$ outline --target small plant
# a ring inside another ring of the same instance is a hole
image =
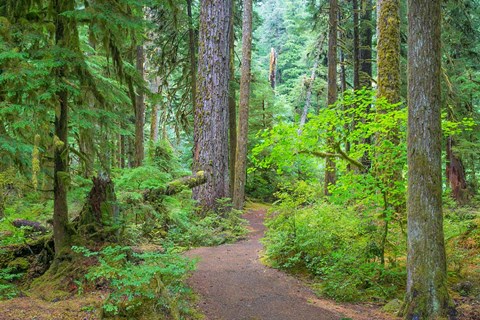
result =
[[[3,268],[5,269],[0,269],[0,300],[10,299],[15,297],[18,293],[18,291],[16,287],[12,282],[14,280],[18,279],[22,277],[22,274],[15,273],[13,272],[13,268]]]
[[[103,304],[103,311],[105,315],[116,315],[133,317],[141,305],[143,313],[149,306],[155,309],[159,308],[169,317],[179,319],[181,314],[189,310],[187,303],[188,290],[183,282],[194,267],[192,261],[175,254],[168,253],[144,252],[140,253],[133,251],[131,247],[117,246],[108,246],[97,252],[81,247],[73,247],[74,251],[82,254],[87,257],[97,257],[98,265],[91,268],[85,276],[86,281],[92,283],[105,283],[110,291],[109,295]]]

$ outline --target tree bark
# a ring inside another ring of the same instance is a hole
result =
[[[360,24],[360,36],[359,61],[360,65],[359,76],[359,86],[360,88],[364,87],[370,90],[372,81],[372,0],[360,0],[361,7]],[[367,152],[365,152],[361,160],[363,165],[367,168],[371,168],[371,160]],[[372,142],[370,137],[366,137],[363,143],[370,145]],[[370,112],[370,106],[367,106],[367,113]],[[364,122],[365,118],[360,120]]]
[[[189,20],[189,53],[191,73],[190,75],[191,79],[191,95],[193,114],[195,114],[196,92],[196,74],[197,70],[196,65],[195,48],[196,50],[195,39],[195,30],[193,25],[192,4],[192,0],[187,0],[187,13]]]
[[[304,124],[305,126],[306,120],[311,103],[311,97],[314,83],[315,79],[316,71],[318,67],[319,61],[319,57],[318,55],[315,59],[314,65],[312,69],[311,76],[308,83],[306,94],[306,98],[305,103],[301,117],[299,127],[298,133],[299,135],[303,132],[302,131]]]
[[[337,0],[330,0],[329,17],[329,41],[327,57],[328,55],[328,96],[327,103],[329,106],[335,103],[338,95],[337,88],[337,19],[338,5]],[[336,168],[334,160],[330,157],[326,158],[324,181],[324,195],[330,195],[328,187],[336,182]],[[333,148],[333,141],[328,140],[327,143],[329,148]]]
[[[378,91],[377,95],[380,97],[385,97],[389,103],[396,103],[400,101],[400,12],[400,4],[399,0],[377,0],[378,19],[377,24],[378,32],[377,55],[378,75]]]
[[[359,15],[358,0],[352,0],[353,18],[353,63],[354,69],[353,74],[354,90],[360,89],[360,46],[359,23]]]
[[[446,177],[451,189],[452,195],[456,202],[460,204],[464,204],[468,199],[468,193],[466,180],[465,175],[465,169],[461,160],[454,151],[453,148],[455,144],[454,138],[450,136],[447,138],[446,151]]]
[[[250,96],[251,72],[251,58],[252,36],[252,0],[243,0],[243,15],[242,38],[242,59],[241,72],[240,95],[239,122],[239,130],[237,140],[237,145],[235,167],[235,178],[233,204],[235,209],[243,209],[245,195],[246,173],[246,162],[248,135],[249,102]]]
[[[408,0],[409,37],[408,42],[408,99],[409,103],[408,128],[408,200],[407,205],[408,223],[407,288],[405,303],[402,313],[406,319],[435,319],[446,318],[453,314],[453,311],[446,284],[447,278],[443,226],[442,203],[441,146],[441,0]]]
[[[273,48],[271,48],[270,56],[269,73],[269,78],[270,84],[272,89],[275,89],[276,85],[277,62],[277,53],[275,49]]]
[[[70,245],[67,194],[67,186],[69,178],[68,157],[68,93],[67,89],[60,89],[57,93],[58,104],[55,111],[55,126],[54,149],[54,206],[53,223],[55,254],[57,257],[61,255],[63,250],[67,249]],[[55,15],[55,24],[56,28],[55,39],[56,45],[63,48],[67,47],[69,43],[69,28],[72,28],[66,18],[60,14],[66,11],[74,10],[74,4],[72,0],[55,0],[53,4]],[[63,87],[64,78],[66,74],[66,65],[64,64],[55,69],[57,85]]]
[[[138,167],[142,165],[144,158],[144,136],[145,114],[145,109],[144,94],[143,83],[137,88],[135,99],[135,148],[134,167]],[[145,58],[143,45],[138,45],[136,48],[136,68],[143,82],[144,77],[144,62]]]
[[[229,66],[230,77],[229,88],[228,104],[229,112],[229,167],[230,179],[229,183],[230,193],[230,197],[233,199],[235,176],[236,148],[237,146],[237,120],[236,95],[234,81],[235,83],[235,73],[234,58],[235,54],[234,49],[235,38],[234,29],[234,0],[231,0],[230,14],[232,18],[231,17],[229,28],[230,61]]]
[[[228,145],[228,105],[229,83],[229,67],[230,53],[229,48],[230,0],[202,0],[201,5],[200,18],[197,92],[203,93],[197,96],[194,124],[194,148],[193,171],[205,171],[207,183],[193,189],[193,196],[203,210],[215,209],[217,199],[229,196]]]

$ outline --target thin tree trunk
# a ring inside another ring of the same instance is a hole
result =
[[[144,135],[145,113],[144,92],[143,83],[137,88],[137,92],[135,98],[135,152],[134,167],[138,167],[142,165],[144,158]],[[138,45],[136,48],[136,67],[137,71],[140,75],[142,80],[144,79],[144,50],[143,45]]]
[[[230,180],[229,184],[230,190],[230,197],[233,199],[235,176],[236,148],[237,148],[237,120],[236,95],[234,81],[235,83],[235,71],[234,60],[235,56],[234,47],[235,40],[234,25],[234,0],[231,0],[231,10],[230,14],[232,18],[230,21],[229,32],[230,57],[229,70],[230,74],[229,93],[228,99],[229,117],[229,166]]]
[[[251,72],[251,57],[252,35],[252,0],[243,0],[243,15],[242,38],[242,58],[241,73],[240,96],[239,123],[239,131],[237,139],[237,145],[235,167],[235,178],[233,204],[235,209],[243,209],[245,194],[246,172],[246,160],[248,136],[248,126],[249,104],[250,94]]]
[[[158,103],[153,103],[152,106],[151,116],[150,133],[150,140],[153,145],[158,142],[159,130],[159,121],[160,123],[159,114],[159,108]],[[158,78],[154,78],[156,79],[151,80],[150,87],[151,93],[154,94],[158,94],[159,92],[159,87]]]
[[[275,49],[273,48],[271,48],[270,56],[269,73],[269,79],[272,89],[275,89],[276,85],[277,62],[277,53]]]
[[[443,226],[442,203],[441,150],[441,0],[408,0],[409,37],[408,42],[408,99],[409,103],[408,126],[408,221],[407,289],[403,314],[406,319],[434,319],[447,318],[454,311],[450,299],[446,283],[447,279]]]
[[[228,105],[229,83],[229,68],[230,52],[229,48],[230,0],[205,0],[201,2],[197,86],[197,92],[202,92],[197,97],[194,121],[194,147],[193,172],[204,171],[207,179],[207,183],[193,189],[193,196],[199,203],[203,211],[216,208],[217,199],[229,196],[228,139]]]
[[[465,169],[461,160],[457,155],[453,149],[455,142],[452,136],[447,137],[446,150],[446,177],[451,189],[452,195],[456,202],[460,204],[465,203],[468,199],[468,194],[467,185],[465,177]]]
[[[69,171],[68,164],[68,93],[67,89],[62,89],[57,92],[58,106],[55,115],[54,161],[54,204],[53,225],[55,252],[56,256],[61,255],[62,251],[68,248],[70,243],[69,234],[68,201],[67,203],[67,184]],[[62,47],[66,47],[68,38],[69,29],[73,27],[68,25],[67,18],[61,15],[64,11],[74,10],[74,5],[72,0],[55,0],[54,5],[56,32],[55,37],[56,45]],[[56,75],[57,85],[61,85],[66,75],[66,66],[62,65],[55,70]]]
[[[329,19],[329,33],[328,58],[328,98],[327,103],[329,106],[335,103],[337,99],[337,48],[337,19],[338,5],[337,0],[330,0]],[[327,157],[325,166],[324,187],[324,194],[329,195],[330,193],[328,189],[330,185],[335,184],[336,180],[336,168],[334,160],[330,157]],[[333,141],[328,140],[329,148],[333,148]]]
[[[191,76],[191,94],[193,113],[195,114],[196,92],[196,74],[197,70],[196,65],[195,48],[196,50],[195,39],[195,30],[193,26],[192,4],[192,0],[187,0],[187,12],[189,19],[189,53],[191,73],[190,78]]]
[[[353,75],[354,90],[360,89],[360,48],[359,25],[359,15],[358,0],[352,0],[353,18],[353,64],[354,68]]]
[[[364,87],[370,90],[372,81],[372,0],[360,0],[361,6],[360,26],[360,36],[359,61],[360,65],[359,76],[359,86],[360,88]],[[367,168],[371,168],[371,160],[367,152],[365,152],[361,160],[363,165]],[[362,142],[368,145],[372,144],[371,137],[368,137]],[[370,106],[367,106],[366,111],[368,114],[370,111]],[[360,120],[365,122],[365,118]]]
[[[306,120],[311,103],[311,97],[314,83],[315,79],[316,71],[318,67],[319,61],[319,57],[318,55],[315,59],[314,65],[311,74],[307,88],[305,104],[303,110],[300,121],[298,133],[299,135],[303,132],[302,131],[304,124],[305,126]]]

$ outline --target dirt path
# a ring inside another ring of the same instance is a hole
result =
[[[265,229],[263,224],[265,209],[251,210],[244,216],[250,223],[251,231],[247,239],[234,244],[215,247],[198,248],[188,252],[187,256],[200,258],[198,268],[189,281],[190,286],[200,295],[199,309],[206,315],[206,319],[241,320],[327,320],[349,318],[357,320],[393,319],[371,308],[355,305],[340,305],[330,301],[317,299],[311,291],[298,280],[280,271],[266,267],[258,260],[262,245],[259,240],[263,235]]]

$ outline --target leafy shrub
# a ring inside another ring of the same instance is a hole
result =
[[[161,309],[166,318],[180,319],[182,315],[188,314],[190,310],[187,303],[189,291],[183,282],[194,267],[194,262],[178,255],[169,253],[144,252],[140,253],[133,251],[131,247],[109,246],[98,252],[91,251],[83,247],[73,247],[74,251],[81,253],[87,257],[97,257],[98,265],[91,268],[85,277],[88,283],[106,283],[110,290],[110,294],[103,304],[104,315],[118,315],[132,318],[141,306],[144,313],[148,305],[157,310]]]
[[[18,291],[15,285],[11,282],[22,277],[22,274],[14,272],[13,268],[3,268],[5,269],[0,269],[0,300],[6,299],[10,299],[14,297],[18,294]]]
[[[319,191],[318,185],[310,185],[304,182],[299,182],[296,186],[292,186],[277,194],[280,200],[272,209],[271,215],[266,224],[268,228],[264,241],[266,257],[273,266],[294,272],[305,271],[314,276],[319,282],[318,287],[323,294],[339,300],[350,301],[368,299],[385,300],[396,296],[403,287],[405,276],[403,269],[395,263],[393,253],[388,254],[393,260],[384,267],[380,262],[380,254],[377,234],[378,230],[374,220],[366,214],[355,210],[351,207],[344,207],[317,200]]]

